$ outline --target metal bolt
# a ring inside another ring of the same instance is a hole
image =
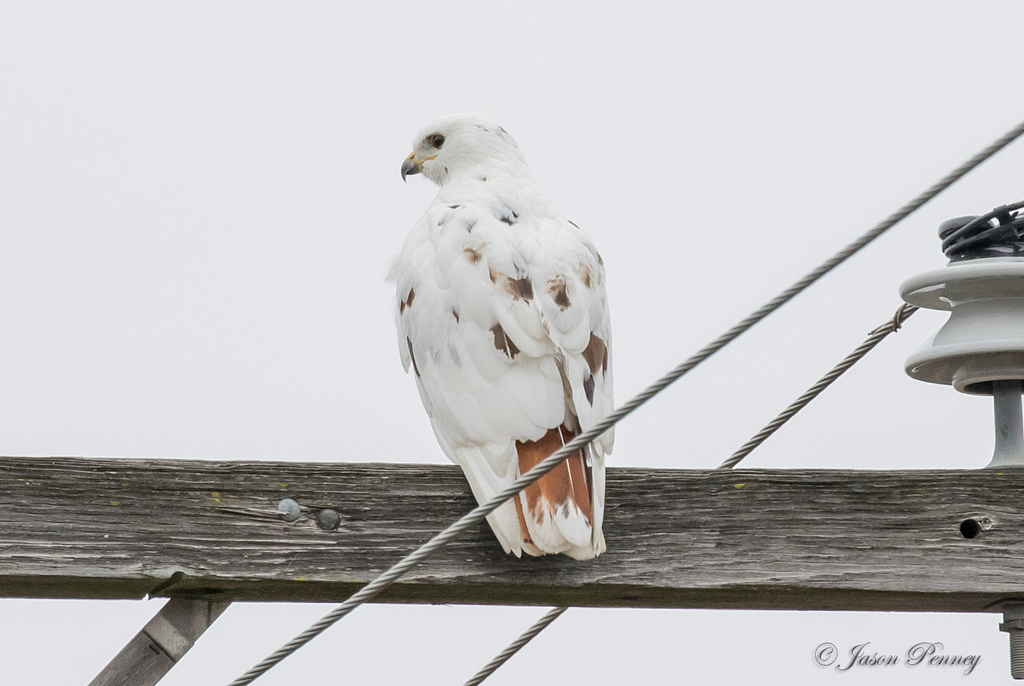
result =
[[[1004,620],[999,626],[1000,631],[1007,632],[1010,640],[1010,665],[1012,678],[1016,680],[1024,680],[1024,603],[1007,603],[1002,606]]]
[[[289,522],[293,522],[299,519],[301,511],[299,504],[293,499],[287,498],[279,501],[277,508],[280,513],[283,520]]]
[[[317,523],[320,528],[330,531],[335,529],[339,526],[341,518],[338,512],[332,509],[323,509],[317,516]]]
[[[1022,387],[1020,380],[997,380],[992,382],[996,435],[994,455],[988,467],[993,468],[1018,467],[1024,466],[1024,421],[1022,417],[1021,395]]]

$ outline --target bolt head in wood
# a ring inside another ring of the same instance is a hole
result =
[[[340,524],[341,518],[338,512],[332,509],[323,509],[317,516],[317,523],[320,528],[328,531],[336,529]]]
[[[287,498],[280,501],[277,508],[280,513],[283,520],[289,522],[293,522],[299,519],[301,511],[299,504],[293,499]]]

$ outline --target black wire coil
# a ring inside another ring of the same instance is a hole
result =
[[[944,221],[939,228],[939,236],[942,241],[942,251],[953,262],[969,259],[988,257],[1024,256],[1024,213],[1016,211],[1024,207],[1024,200],[1010,205],[1000,206],[983,215],[960,217]]]

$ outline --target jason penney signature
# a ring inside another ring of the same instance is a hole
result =
[[[854,645],[849,652],[849,656],[840,658],[838,649],[833,643],[821,643],[815,650],[814,657],[816,664],[827,667],[835,664],[837,671],[846,672],[855,667],[880,667],[894,666],[903,663],[911,667],[921,666],[942,667],[961,667],[965,675],[970,675],[981,659],[981,655],[953,655],[945,654],[943,644],[939,642],[919,642],[910,647],[902,657],[894,654],[880,654],[869,649],[870,642]]]

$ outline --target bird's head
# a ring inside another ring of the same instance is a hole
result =
[[[440,186],[448,181],[476,170],[508,170],[525,171],[526,163],[514,139],[502,128],[481,115],[466,113],[446,116],[421,129],[413,141],[413,151],[402,164],[401,171],[403,180],[409,175],[421,173]]]

